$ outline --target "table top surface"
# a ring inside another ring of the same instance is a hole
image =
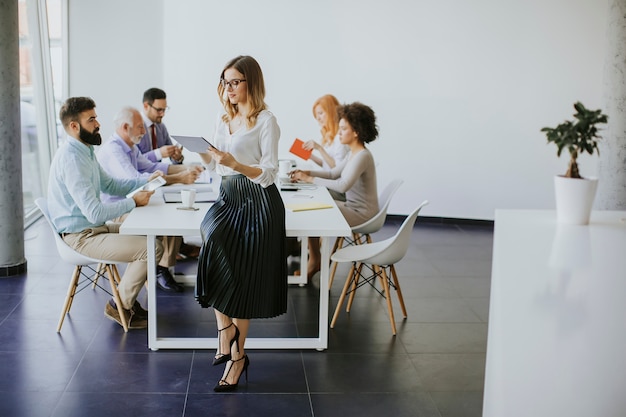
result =
[[[495,218],[494,242],[483,416],[619,416],[626,410],[626,361],[624,355],[626,347],[626,211],[593,211],[589,226],[557,224],[554,210],[497,210]]]
[[[152,197],[149,204],[143,207],[137,207],[130,212],[120,228],[120,233],[140,235],[187,236],[198,235],[200,225],[206,213],[213,203],[197,203],[193,206],[199,210],[181,210],[181,203],[165,203],[161,193],[181,189],[180,184],[172,187],[168,186],[159,188]],[[287,236],[350,236],[351,230],[328,191],[323,186],[296,191],[280,191],[284,204],[322,203],[331,205],[331,208],[301,211],[292,211],[286,208],[286,228]],[[212,185],[216,193],[219,186]],[[203,190],[207,188],[206,184],[202,186]]]

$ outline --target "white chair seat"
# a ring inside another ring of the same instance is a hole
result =
[[[345,283],[332,319],[330,327],[334,328],[340,310],[348,293],[349,299],[347,304],[346,311],[350,311],[356,290],[364,284],[371,284],[386,300],[393,335],[397,334],[395,320],[390,295],[390,288],[394,288],[397,293],[404,317],[407,317],[406,309],[394,265],[406,255],[410,241],[412,229],[420,211],[429,201],[424,201],[406,218],[394,236],[379,242],[367,243],[345,247],[336,251],[330,258],[335,262],[348,262],[352,263],[351,269]],[[381,281],[383,290],[379,291],[374,285],[377,278]],[[369,270],[371,274],[363,275],[363,269]]]
[[[393,242],[392,238],[382,241],[345,247],[337,251],[331,256],[331,260],[341,263],[342,262],[354,262],[379,263],[374,261],[382,257],[378,256],[385,251]]]
[[[117,287],[121,279],[116,266],[111,260],[93,258],[82,254],[76,251],[65,242],[56,230],[49,214],[47,202],[46,198],[37,198],[35,203],[42,213],[53,233],[57,250],[61,258],[66,262],[75,266],[57,328],[57,332],[60,332],[66,315],[69,314],[74,296],[83,289],[90,284],[103,290],[111,295],[115,300],[124,331],[128,332],[128,327]],[[98,278],[105,275],[109,281],[111,289],[110,293],[105,289],[97,284]],[[87,268],[93,273],[88,275],[83,272],[83,267]],[[96,270],[90,267],[91,265],[97,264]],[[83,276],[83,280],[79,279]]]
[[[369,220],[359,225],[351,227],[352,239],[341,237],[336,240],[334,251],[343,247],[348,247],[352,245],[359,245],[366,242],[372,243],[371,234],[379,231],[383,226],[385,222],[388,208],[392,198],[398,189],[403,183],[403,179],[395,179],[388,184],[378,198],[379,206],[379,210],[377,214]],[[329,290],[332,285],[337,266],[337,262],[331,258],[332,262],[329,280]]]

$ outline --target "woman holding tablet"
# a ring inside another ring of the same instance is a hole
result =
[[[222,178],[219,198],[209,210],[201,225],[203,243],[198,263],[198,275],[195,295],[201,307],[214,307],[218,331],[218,349],[213,361],[214,365],[226,363],[222,378],[214,388],[215,392],[236,390],[241,374],[246,372],[250,362],[244,350],[250,319],[275,317],[287,311],[287,272],[285,242],[285,209],[278,189],[274,183],[277,175],[279,128],[275,116],[266,109],[263,74],[257,61],[249,56],[239,56],[228,62],[222,71],[217,91],[224,110],[219,116],[214,136],[210,141],[214,146],[201,155],[209,169],[214,169]]]

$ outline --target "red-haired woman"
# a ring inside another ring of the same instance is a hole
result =
[[[337,111],[340,105],[337,99],[333,95],[327,94],[316,100],[312,107],[314,117],[318,122],[322,136],[320,142],[312,140],[307,141],[303,146],[304,149],[314,150],[318,152],[320,156],[312,154],[311,159],[319,166],[326,170],[332,169],[339,163],[343,161],[348,154],[348,147],[341,143],[337,135],[338,131],[339,121]]]

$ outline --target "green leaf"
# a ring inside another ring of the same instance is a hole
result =
[[[545,127],[540,130],[545,133],[548,143],[554,143],[557,147],[557,156],[561,155],[563,149],[567,148],[573,160],[575,160],[579,154],[586,152],[592,154],[596,151],[599,155],[598,141],[602,138],[598,133],[597,124],[604,124],[608,122],[608,116],[602,113],[601,109],[595,110],[589,110],[580,102],[574,102],[574,108],[577,112],[573,115],[575,120],[567,120],[561,123],[554,128],[550,127]]]

